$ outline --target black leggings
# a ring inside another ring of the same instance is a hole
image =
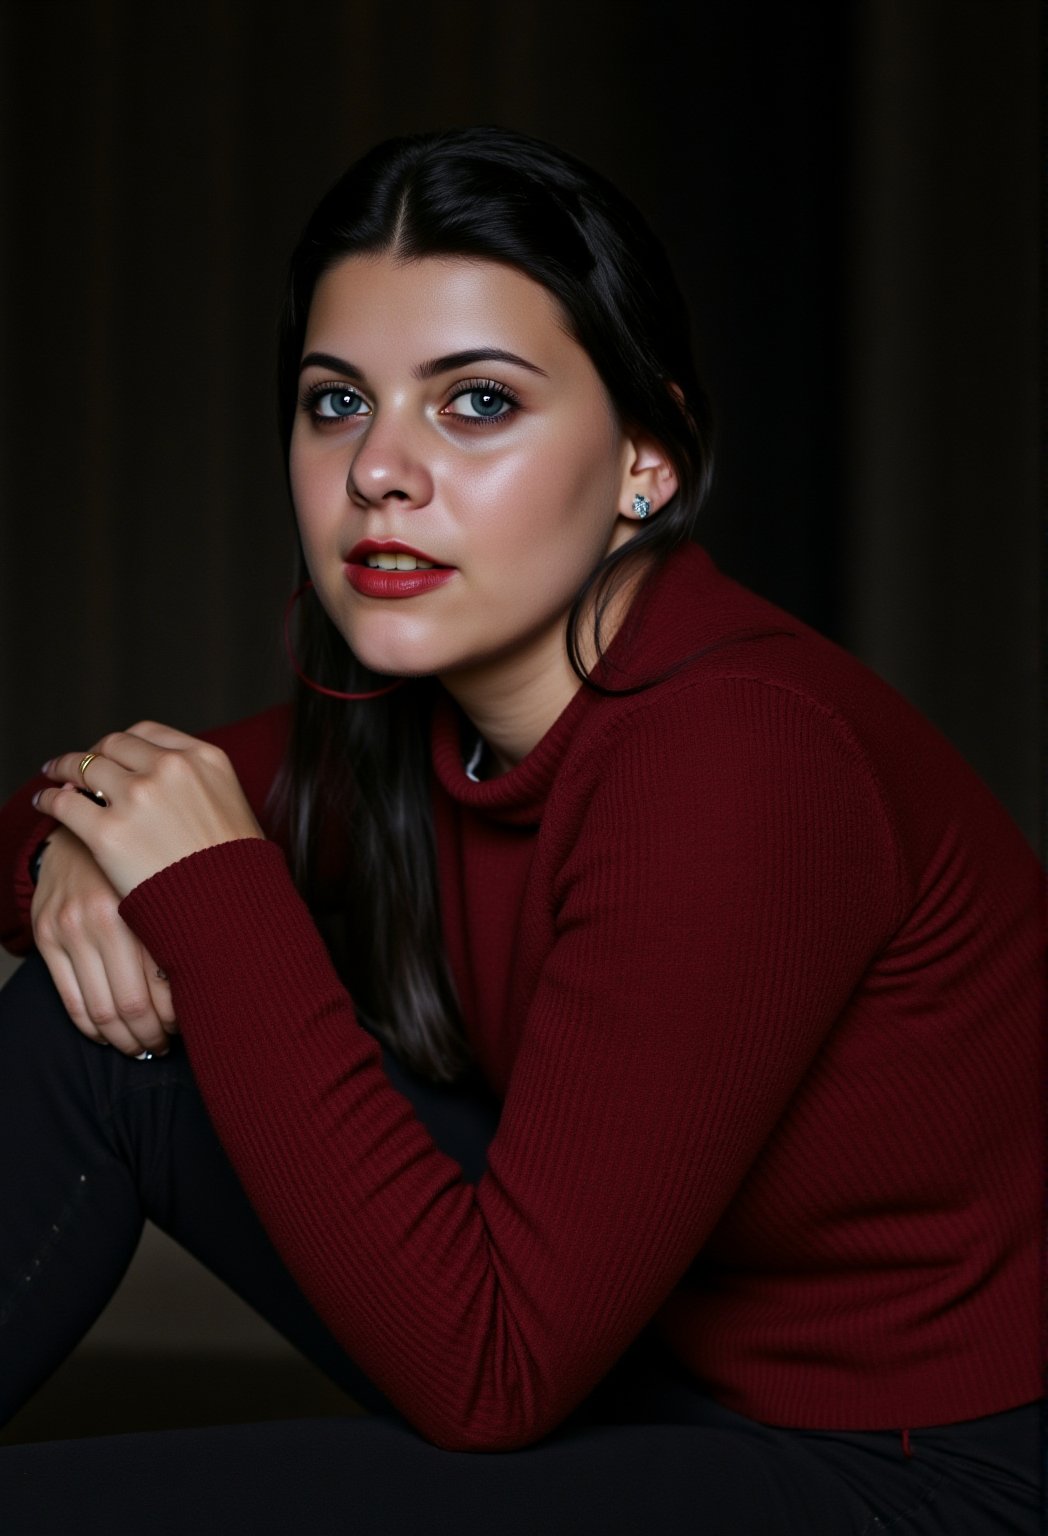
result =
[[[598,1533],[602,1536],[847,1536],[891,1530],[892,1536],[1035,1536],[1038,1520],[1038,1408],[1034,1405],[965,1424],[913,1431],[907,1456],[898,1432],[831,1433],[766,1427],[715,1405],[644,1337],[560,1431],[536,1447],[506,1455],[441,1452],[420,1438],[363,1377],[312,1312],[267,1239],[214,1136],[179,1042],[167,1058],[139,1063],[85,1041],[69,1022],[43,965],[33,956],[0,994],[0,1421],[13,1413],[72,1349],[111,1296],[134,1252],[146,1216],[177,1239],[367,1408],[373,1415],[119,1436],[0,1448],[0,1531],[9,1536],[37,1533],[250,1533],[254,1536],[474,1533],[534,1536]],[[497,1117],[479,1089],[439,1090],[408,1077],[392,1059],[386,1067],[444,1147],[476,1178]]]

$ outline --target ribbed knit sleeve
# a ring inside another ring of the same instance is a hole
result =
[[[769,1137],[898,911],[898,859],[876,786],[860,754],[833,715],[787,689],[731,677],[665,685],[615,713],[614,729],[574,756],[553,788],[529,881],[544,897],[522,907],[518,965],[527,1001],[508,1076],[502,1120],[480,1185],[469,1186],[388,1082],[274,846],[254,840],[221,845],[164,870],[129,894],[121,912],[170,975],[185,1041],[217,1131],[274,1242],[328,1327],[426,1437],[451,1449],[524,1446],[552,1429],[598,1380],[681,1280]]]

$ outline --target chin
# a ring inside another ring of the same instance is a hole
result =
[[[376,636],[357,632],[346,637],[348,642],[358,660],[376,674],[394,677],[424,676],[436,673],[446,664],[447,657],[433,638],[420,635],[410,636]]]

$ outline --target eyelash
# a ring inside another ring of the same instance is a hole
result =
[[[331,395],[353,395],[362,400],[365,398],[359,391],[343,383],[329,382],[319,382],[306,388],[300,397],[300,406],[303,411],[310,415],[315,424],[322,427],[340,421],[353,420],[351,416],[344,417],[320,416],[318,407],[322,399]]]
[[[449,411],[449,418],[475,425],[488,426],[503,422],[515,414],[520,405],[519,398],[507,385],[488,379],[475,378],[460,381],[449,396],[440,414],[455,400],[475,392],[491,394],[506,402],[512,409],[503,411],[493,417],[469,416]],[[367,404],[366,397],[354,387],[334,382],[320,382],[305,389],[300,400],[300,408],[311,417],[314,424],[322,429],[344,422],[356,420],[356,415],[339,416],[320,416],[318,407],[321,400],[333,394],[352,395]]]
[[[486,426],[505,421],[515,414],[520,405],[519,397],[508,386],[489,379],[474,378],[461,381],[456,385],[446,404],[450,405],[453,401],[471,393],[482,393],[491,394],[513,408],[493,417],[464,416],[459,413],[449,413],[458,420]]]

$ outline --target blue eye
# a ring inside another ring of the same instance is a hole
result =
[[[489,417],[496,416],[505,409],[507,403],[504,397],[490,391],[474,390],[466,397],[459,397],[468,399],[472,413],[481,417]]]
[[[324,420],[342,419],[371,413],[364,398],[353,390],[344,388],[334,388],[327,386],[312,393],[309,402],[310,408],[315,416]]]
[[[485,382],[469,384],[452,398],[445,410],[450,415],[476,422],[497,421],[513,413],[516,408],[516,401],[503,386]],[[463,409],[463,404],[469,408]]]

